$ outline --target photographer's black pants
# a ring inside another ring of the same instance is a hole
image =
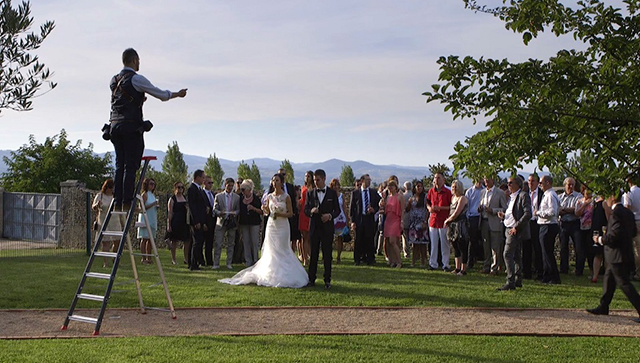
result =
[[[143,133],[139,131],[139,124],[132,122],[124,121],[112,124],[111,139],[115,149],[115,180],[114,197],[116,205],[129,204],[134,200],[134,193],[136,173],[140,166],[144,148],[144,142]]]

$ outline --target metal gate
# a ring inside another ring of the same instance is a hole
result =
[[[21,193],[11,192],[4,192],[3,203],[4,212],[3,219],[4,226],[3,231],[3,237],[8,239],[17,240],[23,240],[43,242],[57,243],[59,239],[60,210],[61,198],[60,194]]]

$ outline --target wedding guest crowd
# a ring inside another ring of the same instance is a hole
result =
[[[577,193],[574,178],[565,178],[560,196],[554,191],[552,177],[530,174],[526,180],[520,175],[499,183],[506,191],[498,187],[495,174],[476,180],[467,188],[458,180],[453,180],[448,186],[442,173],[435,173],[431,187],[427,191],[422,181],[405,182],[402,189],[393,175],[379,184],[377,190],[371,187],[372,181],[368,173],[358,177],[347,199],[337,177],[330,180],[328,187],[336,192],[340,213],[333,221],[335,259],[341,264],[345,241],[351,240],[355,265],[376,265],[376,255],[383,255],[389,267],[402,268],[408,258],[412,267],[446,271],[462,277],[472,272],[475,263],[481,261],[478,272],[494,275],[506,274],[506,282],[497,290],[506,291],[522,287],[525,279],[535,279],[548,284],[561,284],[561,275],[569,272],[569,258],[571,244],[575,253],[575,275],[580,276],[588,264],[590,282],[598,282],[604,266],[604,247],[590,240],[606,235],[607,217],[612,213],[603,196],[596,196],[583,184]],[[212,191],[212,179],[201,170],[196,170],[187,196],[184,183],[176,182],[167,206],[168,211],[166,236],[171,252],[172,263],[176,264],[175,252],[179,243],[184,244],[184,260],[192,271],[205,266],[219,269],[222,250],[226,248],[226,267],[232,270],[239,240],[242,252],[241,261],[251,267],[260,257],[264,202],[256,192],[253,180],[224,179],[224,190]],[[310,219],[304,214],[295,214],[290,220],[291,247],[305,266],[309,263],[310,249],[309,237]],[[309,190],[316,188],[313,171],[307,171],[302,187],[283,182],[283,189],[290,197],[297,210],[302,210]],[[155,182],[148,177],[143,184],[143,198],[151,224],[155,225],[157,202],[154,192]],[[622,204],[634,213],[640,211],[640,189],[630,182],[630,191],[623,196]],[[102,192],[94,198],[94,209],[104,209],[112,197],[109,181],[105,181]],[[150,262],[149,239],[146,228],[139,228],[144,263]],[[117,248],[117,241],[103,240],[103,249]],[[637,277],[636,264],[632,263],[630,278]],[[454,267],[448,266],[452,247]],[[285,179],[286,171],[282,169],[277,172]],[[556,247],[560,250],[560,259],[556,259]]]

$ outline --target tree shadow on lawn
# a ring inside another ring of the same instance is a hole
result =
[[[283,339],[278,336],[271,336],[251,337],[248,343],[246,337],[204,337],[202,341],[206,344],[221,345],[227,352],[238,352],[238,344],[246,343],[239,350],[245,349],[261,353],[270,352],[270,358],[277,359],[281,357],[292,358],[287,352],[298,352],[297,358],[302,359],[313,357],[313,361],[340,357],[347,359],[373,359],[377,357],[383,361],[387,358],[392,357],[399,359],[415,359],[420,356],[426,361],[437,361],[512,362],[514,358],[506,359],[498,356],[501,352],[490,349],[471,349],[472,352],[481,352],[484,357],[473,354],[462,354],[463,348],[470,345],[484,344],[474,337],[447,337],[448,345],[442,345],[442,338],[429,336],[411,336],[410,340],[414,342],[410,347],[406,346],[406,337],[393,335],[357,336],[298,336],[294,339]],[[433,344],[434,339],[439,342]],[[462,349],[455,349],[456,345]]]

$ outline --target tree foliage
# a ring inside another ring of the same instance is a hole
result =
[[[433,185],[433,181],[435,173],[442,173],[445,179],[445,184],[450,186],[452,182],[456,179],[451,173],[451,169],[447,165],[440,163],[433,165],[430,164],[428,167],[430,174],[429,176],[424,176],[422,180],[425,190],[430,189]]]
[[[204,167],[205,174],[211,177],[213,182],[212,190],[216,190],[221,189],[222,187],[224,175],[224,171],[221,166],[220,162],[215,153],[214,152],[213,156],[209,156]]]
[[[242,160],[239,165],[237,169],[237,178],[247,179],[251,179],[252,174],[251,173],[251,169],[249,165],[243,160]]]
[[[250,168],[251,174],[250,179],[254,182],[254,186],[255,190],[262,190],[263,186],[261,182],[261,175],[260,171],[258,167],[255,163],[255,161],[252,161],[251,170]]]
[[[155,180],[156,184],[154,195],[169,194],[173,194],[173,187],[175,182],[178,181],[171,178],[166,172],[156,170],[152,165],[149,165],[148,169],[145,175],[145,178],[149,177]],[[142,167],[136,172],[136,181],[139,181],[142,169]]]
[[[24,1],[16,7],[11,7],[11,0],[0,0],[0,109],[10,109],[18,111],[27,111],[32,109],[32,98],[37,97],[36,93],[43,83],[47,82],[50,89],[56,88],[56,84],[48,81],[52,76],[48,68],[39,62],[38,56],[29,53],[39,48],[45,39],[55,27],[54,22],[48,21],[41,25],[39,34],[29,31],[33,23],[29,1]]]
[[[575,9],[553,0],[517,0],[496,8],[487,8],[472,0],[464,0],[465,6],[471,10],[492,14],[504,22],[507,29],[521,34],[525,45],[547,29],[557,36],[571,35],[580,49],[560,50],[548,60],[531,59],[518,63],[495,59],[452,56],[442,57],[437,61],[440,66],[439,84],[432,85],[432,90],[424,93],[428,102],[438,101],[445,104],[445,111],[451,112],[454,118],[488,119],[487,129],[467,138],[455,146],[455,154],[451,156],[456,170],[465,170],[472,177],[499,170],[514,171],[526,163],[537,163],[539,167],[560,168],[580,182],[585,182],[596,191],[607,193],[621,187],[628,176],[637,175],[640,169],[640,15],[640,0],[624,1],[624,9],[618,9],[599,0],[577,1]],[[566,166],[574,155],[589,155],[598,162],[581,163],[574,168]]]
[[[349,187],[354,185],[355,183],[355,176],[353,171],[350,165],[349,165],[344,164],[342,168],[339,180],[340,180],[340,185],[343,187]]]
[[[288,159],[284,159],[280,164],[280,168],[285,169],[286,171],[286,180],[284,180],[288,183],[294,184],[295,177],[294,176],[294,171],[292,165]]]
[[[168,145],[168,149],[162,162],[162,172],[165,176],[158,176],[161,180],[155,180],[158,184],[162,181],[162,190],[167,190],[165,184],[169,183],[168,190],[172,190],[174,182],[181,182],[186,183],[188,180],[188,168],[184,160],[184,156],[179,147],[178,143],[175,140],[172,144]],[[149,175],[152,176],[153,172]]]
[[[29,144],[21,146],[17,151],[11,151],[11,157],[4,157],[3,159],[9,170],[2,175],[2,185],[7,191],[47,193],[60,193],[60,183],[67,180],[77,180],[85,183],[89,189],[100,189],[105,179],[113,174],[112,160],[110,152],[103,157],[98,156],[93,153],[93,146],[90,142],[87,148],[82,148],[80,139],[74,145],[68,140],[66,131],[62,129],[59,135],[46,138],[43,144],[37,143],[33,135],[29,135]]]

